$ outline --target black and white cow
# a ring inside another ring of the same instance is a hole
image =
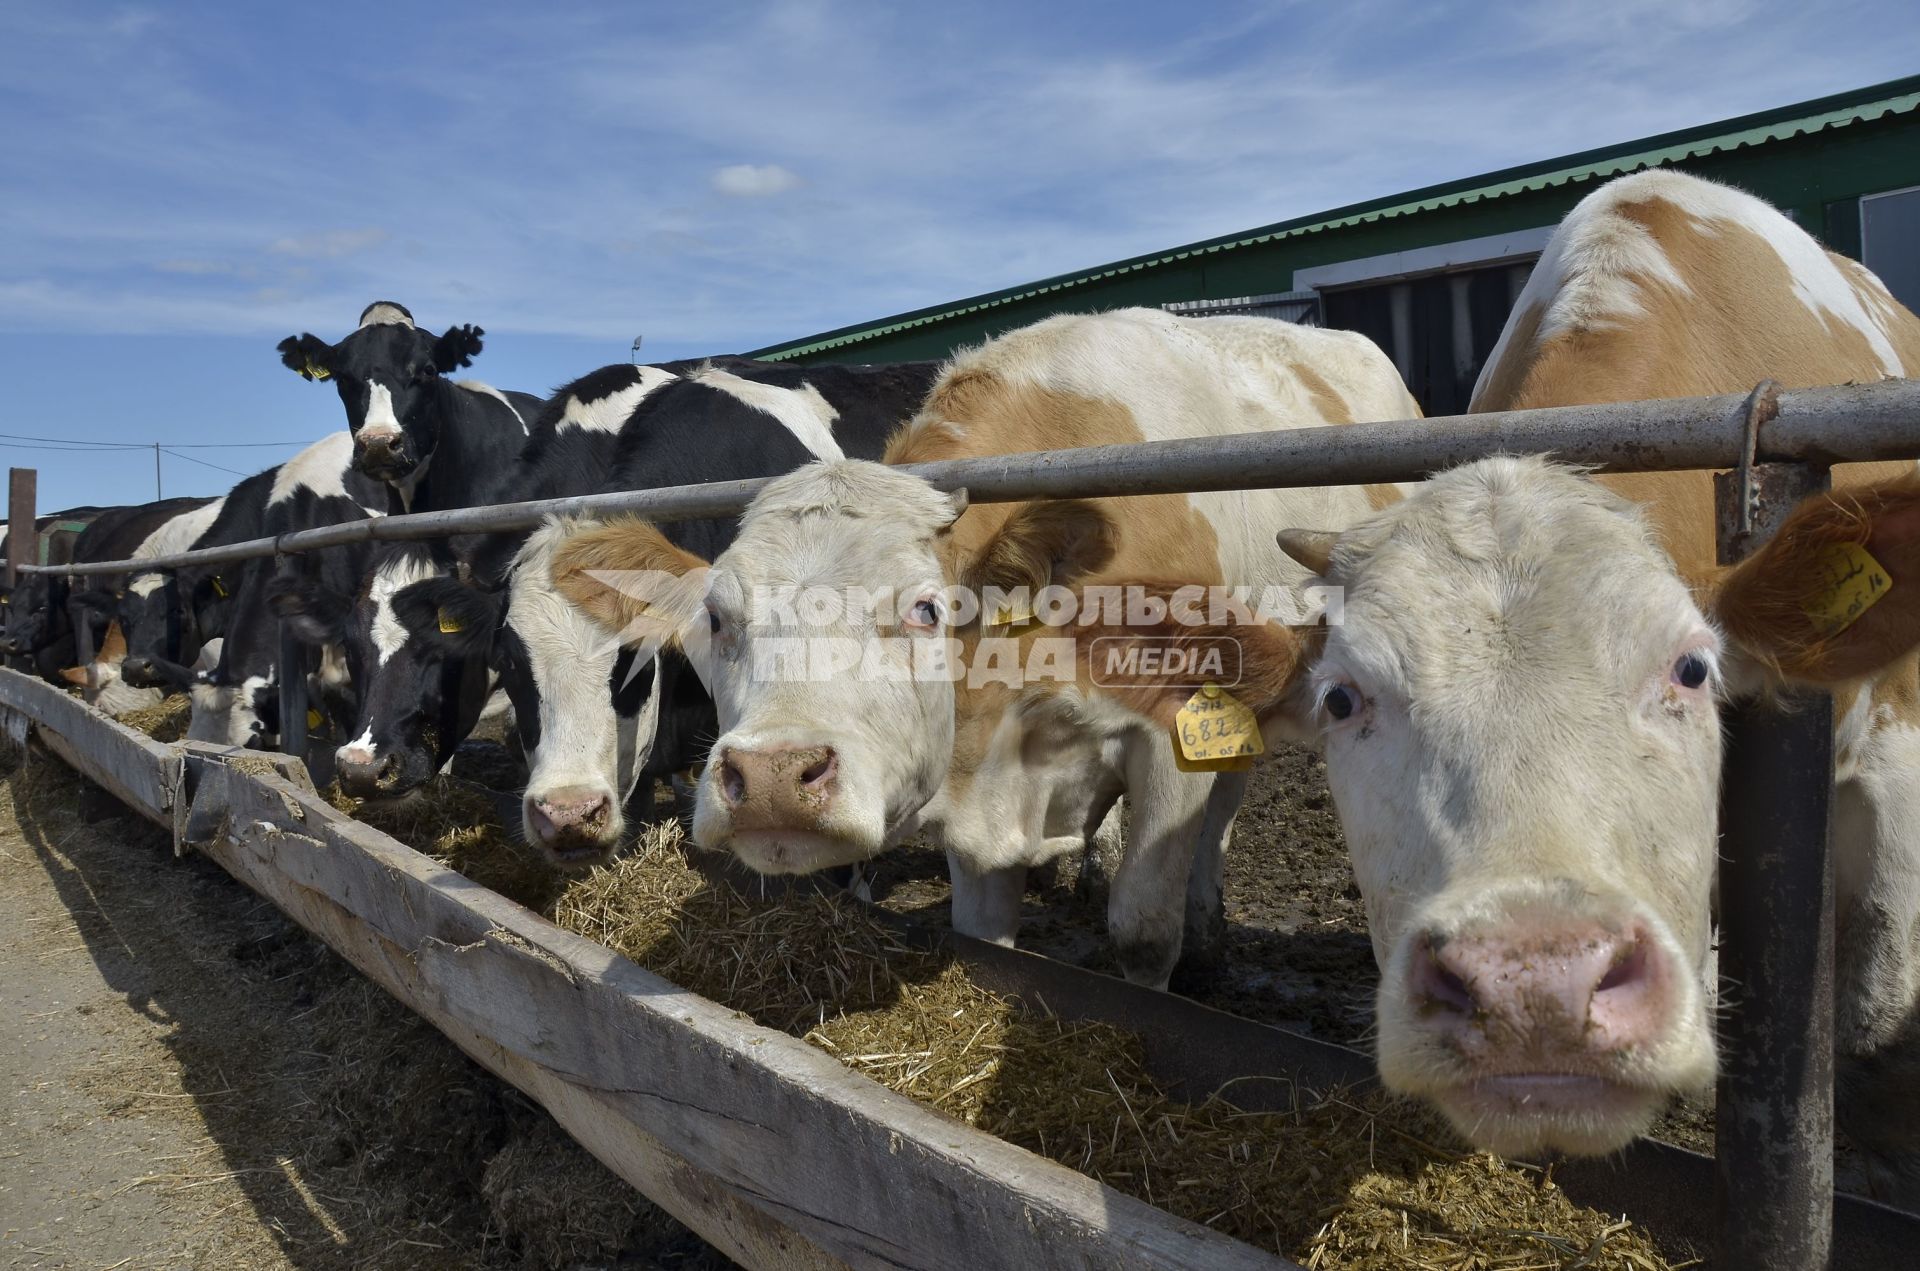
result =
[[[354,446],[353,461],[356,470],[390,484],[400,497],[400,510],[412,512],[475,505],[491,484],[507,474],[527,437],[527,422],[538,414],[545,402],[527,394],[503,392],[478,381],[455,381],[444,378],[481,353],[483,330],[469,325],[454,326],[438,336],[415,326],[411,314],[397,302],[377,301],[363,311],[356,331],[335,345],[307,332],[281,341],[278,347],[284,364],[310,380],[332,379],[343,404]]]
[[[465,569],[427,571],[424,557],[396,558],[363,594],[356,620],[380,665],[369,674],[360,736],[338,755],[342,772],[360,768],[389,790],[416,774],[431,774],[461,737],[442,729],[427,753],[406,754],[428,720],[471,719],[478,704],[450,712],[433,697],[435,685],[474,684],[471,673],[450,673],[447,662],[490,665],[508,692],[531,773],[522,811],[526,836],[559,864],[601,860],[618,845],[625,825],[623,806],[643,778],[671,773],[699,760],[714,717],[697,679],[677,653],[651,659],[635,670],[631,655],[600,636],[555,592],[547,574],[559,527],[550,527],[464,549]],[[560,390],[532,431],[511,500],[769,476],[820,458],[878,455],[893,430],[916,409],[933,377],[933,365],[795,367],[728,359],[657,367],[610,366]],[[732,522],[712,520],[675,524],[667,533],[696,551],[731,540]],[[374,686],[383,674],[401,686],[391,693]]]
[[[98,516],[111,509],[90,505],[63,510],[35,518],[36,550],[30,564],[70,564],[80,535]],[[21,613],[27,613],[46,603],[47,585],[43,577],[21,575],[15,587],[0,586],[0,654],[9,668],[36,674],[39,670],[31,656],[13,654],[9,632],[17,602]],[[5,559],[5,523],[0,521],[0,561]]]
[[[240,745],[278,733],[276,686],[280,679],[278,625],[268,599],[277,589],[307,580],[326,587],[350,590],[358,581],[370,551],[365,546],[349,546],[235,565],[211,565],[180,571],[176,584],[185,601],[199,606],[195,624],[202,640],[224,635],[217,665],[194,684],[189,738]],[[386,514],[393,497],[388,485],[355,469],[353,439],[342,431],[323,438],[283,464],[245,480],[230,493],[219,517],[203,539],[203,547],[265,537]],[[340,650],[321,642],[301,671],[320,676],[320,700],[344,715],[350,715],[350,691]]]
[[[87,622],[91,648],[100,649],[112,616],[111,605],[92,603],[102,589],[110,596],[118,581],[82,575],[27,575],[11,599],[7,638],[8,652],[32,660],[41,676],[59,682],[62,670],[74,667],[78,659],[75,622]],[[103,510],[73,541],[72,563],[94,563],[128,558],[159,528],[176,516],[202,505],[203,499],[184,498]]]

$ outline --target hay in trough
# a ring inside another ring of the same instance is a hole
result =
[[[191,697],[184,693],[176,693],[167,696],[154,705],[124,712],[115,717],[118,721],[162,743],[171,743],[184,739],[191,715]]]
[[[1381,1093],[1294,1091],[1288,1112],[1246,1112],[1220,1097],[1195,1105],[1175,1099],[1147,1072],[1137,1037],[1101,1023],[1068,1023],[974,985],[962,964],[947,956],[910,947],[862,906],[834,895],[790,895],[776,901],[754,900],[693,870],[682,853],[677,824],[652,828],[628,855],[572,883],[553,906],[556,923],[618,950],[679,985],[809,1041],[857,1071],[971,1125],[1058,1161],[1161,1208],[1319,1268],[1429,1267],[1452,1271],[1571,1267],[1658,1271],[1673,1266],[1641,1229],[1572,1203],[1537,1169],[1445,1149],[1446,1131],[1432,1116]]]
[[[436,776],[419,788],[397,799],[359,801],[343,793],[336,782],[321,793],[333,806],[485,886],[536,911],[545,912],[566,884],[566,879],[546,865],[535,850],[525,845],[502,823],[495,793],[473,783],[447,776]]]

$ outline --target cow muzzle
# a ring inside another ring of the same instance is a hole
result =
[[[404,433],[396,428],[368,426],[362,429],[354,438],[354,465],[365,474],[383,480],[390,480],[407,475],[415,464],[409,456]]]
[[[1616,1150],[1644,1129],[1672,1093],[1704,1084],[1713,1070],[1712,1047],[1699,997],[1676,950],[1649,922],[1522,912],[1455,931],[1426,930],[1413,933],[1399,974],[1382,983],[1381,1066],[1390,1086],[1431,1098],[1474,1145],[1505,1154],[1528,1155],[1547,1150],[1596,1155]],[[1386,1010],[1390,992],[1398,1009]]]
[[[382,755],[365,747],[349,745],[335,752],[336,775],[343,791],[356,798],[392,798],[408,793],[424,782],[424,775],[411,774],[402,754],[397,750]]]
[[[528,838],[553,865],[565,868],[579,868],[605,862],[617,847],[622,826],[609,791],[588,787],[562,787],[537,793],[529,792],[523,804],[523,818]]]
[[[723,840],[747,865],[762,873],[802,873],[867,859],[878,847],[848,840],[840,824],[841,766],[839,753],[829,745],[793,745],[749,749],[721,746],[709,761],[702,800],[706,816],[696,815],[696,839],[704,843]]]

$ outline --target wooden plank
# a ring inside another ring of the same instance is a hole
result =
[[[508,1080],[543,1102],[594,1154],[747,1265],[945,1268],[1027,1267],[1276,1268],[1285,1261],[1154,1208],[887,1091],[807,1045],[695,996],[422,857],[277,777],[236,772],[212,758],[194,758],[192,825],[224,827],[203,849]],[[770,1248],[767,1223],[795,1234],[802,1243]],[[690,1167],[699,1189],[689,1196],[675,1159]]]
[[[135,811],[165,827],[171,827],[185,762],[179,752],[103,715],[79,699],[36,678],[8,669],[0,669],[0,705],[30,718],[42,742],[77,770],[113,793]]]

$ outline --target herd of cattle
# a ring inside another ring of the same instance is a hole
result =
[[[540,529],[101,578],[31,575],[9,596],[4,651],[15,667],[74,682],[108,711],[190,689],[193,738],[274,746],[279,677],[308,675],[343,787],[366,796],[404,795],[442,769],[502,691],[525,759],[524,836],[558,866],[604,860],[660,776],[691,781],[694,839],[772,873],[851,865],[919,834],[948,852],[958,928],[1012,942],[1026,870],[1127,824],[1108,925],[1128,977],[1163,986],[1178,959],[1219,939],[1223,865],[1246,771],[1193,771],[1173,737],[1195,686],[1143,659],[1103,676],[1095,651],[1234,640],[1242,663],[1232,691],[1267,734],[1321,748],[1381,966],[1376,1045],[1389,1084],[1432,1101],[1476,1144],[1509,1153],[1614,1151],[1715,1072],[1712,922],[1723,699],[1785,686],[1825,686],[1835,694],[1840,1115],[1881,1197],[1920,1204],[1920,495],[1911,464],[1846,467],[1765,549],[1733,570],[1716,566],[1708,473],[1594,478],[1541,457],[1488,458],[1411,485],[975,504],[899,470],[900,464],[1395,419],[1417,429],[1419,412],[1389,360],[1362,336],[1251,318],[1178,318],[1147,309],[1052,317],[935,364],[794,367],[739,359],[601,368],[543,400],[448,377],[481,352],[479,329],[421,330],[402,306],[381,301],[337,345],[303,334],[278,346],[288,368],[339,391],[348,427],[218,498],[58,513],[43,523],[55,561],[140,559],[390,513],[775,476],[738,521],[552,520]],[[1584,199],[1553,235],[1476,387],[1475,411],[1744,392],[1769,377],[1791,387],[1920,376],[1920,323],[1874,278],[1747,194],[1679,174],[1655,171],[1617,180]],[[1295,626],[1243,613],[1145,621],[1093,605],[1065,624],[954,608],[957,593],[1296,587],[1340,587],[1342,621]],[[793,640],[906,657],[936,647],[963,669],[991,643],[1070,642],[1066,675],[791,674]],[[1834,555],[1877,562],[1877,604],[1833,619]],[[758,597],[807,589],[898,598],[889,608],[764,606]],[[281,666],[277,616],[305,642],[305,665]],[[79,629],[98,656],[75,666]]]

